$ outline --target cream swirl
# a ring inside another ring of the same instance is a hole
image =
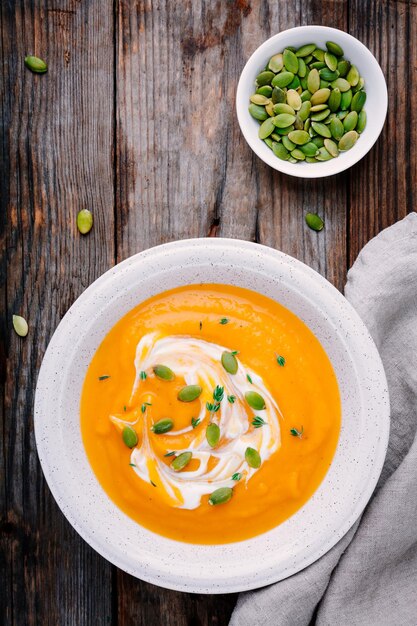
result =
[[[248,383],[246,368],[239,359],[237,372],[234,376],[227,373],[220,362],[222,354],[227,348],[207,341],[185,336],[161,336],[155,331],[144,336],[137,345],[135,360],[136,375],[131,395],[131,401],[140,390],[142,371],[151,371],[153,366],[162,363],[172,369],[178,377],[182,377],[187,385],[200,385],[203,390],[200,400],[200,422],[207,424],[212,421],[219,425],[221,436],[219,445],[214,449],[210,447],[205,438],[205,428],[199,429],[191,443],[183,450],[176,449],[176,455],[189,450],[199,462],[197,469],[176,472],[153,452],[147,428],[144,428],[140,447],[134,448],[131,454],[132,469],[144,480],[150,481],[150,465],[155,468],[161,484],[175,506],[187,509],[198,508],[202,496],[210,494],[219,487],[234,487],[236,483],[231,476],[239,471],[247,482],[257,470],[248,466],[245,457],[246,448],[251,447],[259,451],[263,464],[280,446],[279,407],[260,377],[250,370],[252,383]],[[265,399],[265,410],[253,412],[245,400],[246,391],[256,391]],[[225,392],[218,411],[210,415],[205,402],[213,402],[213,390],[216,385],[224,387]],[[250,425],[255,414],[263,418],[265,425],[256,429]],[[180,430],[172,430],[167,435],[179,435],[193,430],[191,425]],[[227,395],[236,397],[233,403],[228,400]]]

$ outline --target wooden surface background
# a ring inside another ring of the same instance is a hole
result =
[[[37,457],[33,429],[33,400],[37,375],[46,346],[60,319],[81,292],[104,271],[130,255],[161,242],[208,235],[248,239],[276,247],[306,262],[342,290],[348,270],[362,246],[374,235],[415,208],[417,165],[417,109],[413,95],[417,89],[417,3],[413,0],[20,0],[1,0],[1,53],[3,57],[1,181],[1,369],[4,398],[1,408],[0,622],[6,626],[57,625],[83,626],[102,625],[201,626],[227,624],[237,597],[192,595],[166,591],[137,580],[111,566],[84,543],[63,516],[48,491]],[[269,36],[286,28],[309,23],[329,25],[348,31],[367,45],[379,60],[389,85],[389,111],[385,128],[376,146],[360,163],[343,175],[316,181],[292,179],[270,169],[252,154],[241,135],[234,110],[234,96],[240,71],[253,50]],[[86,238],[78,234],[75,217],[82,207],[94,211],[95,227]],[[34,75],[24,68],[24,55],[33,53],[47,60],[50,69],[45,76]],[[30,334],[23,341],[11,331],[11,314],[20,313],[29,320]],[[307,229],[303,218],[307,210],[324,215],[326,228],[318,234]]]

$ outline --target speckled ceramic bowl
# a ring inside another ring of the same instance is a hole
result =
[[[133,256],[107,272],[90,286],[68,311],[51,340],[40,371],[35,399],[35,432],[40,461],[51,491],[66,517],[81,536],[104,557],[132,575],[163,587],[191,592],[214,593],[236,592],[269,584],[293,574],[319,558],[343,536],[362,512],[377,482],[385,456],[389,429],[389,404],[386,380],[380,358],[367,330],[352,307],[332,285],[304,264],[279,252],[253,243],[224,239],[198,239],[166,244]],[[138,303],[163,290],[197,282],[218,282],[250,288],[278,301],[299,316],[321,341],[335,369],[342,398],[342,429],[334,460],[323,482],[312,498],[292,517],[271,531],[250,540],[218,546],[189,545],[164,538],[145,529],[126,516],[107,496],[96,479],[86,457],[81,437],[79,411],[82,385],[90,360],[105,335],[119,319]]]

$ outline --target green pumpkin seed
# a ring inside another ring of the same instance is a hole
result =
[[[22,337],[26,337],[28,333],[28,325],[26,320],[22,317],[17,315],[13,315],[12,320],[13,325],[14,329],[18,336]]]
[[[201,395],[202,391],[201,386],[197,385],[187,385],[180,389],[177,396],[178,400],[182,402],[190,402],[194,401]]]
[[[265,109],[264,107],[251,103],[248,108],[249,112],[251,116],[260,121],[264,121],[268,118],[268,114]]]
[[[358,84],[354,87],[352,87],[352,91],[355,93],[363,89],[365,84],[364,78],[362,77],[360,77]]]
[[[275,129],[274,121],[272,120],[275,119],[271,117],[269,118],[263,122],[259,128],[258,135],[261,139],[264,139],[268,137]]]
[[[283,128],[278,128],[277,126],[275,132],[280,135],[286,135],[290,133],[290,132],[294,130],[294,125],[293,125]]]
[[[353,96],[351,89],[348,90],[341,95],[341,101],[340,106],[341,110],[348,110],[351,104],[352,98],[352,94]]]
[[[273,141],[272,148],[272,149],[275,155],[279,158],[283,160],[288,160],[289,156],[289,152],[288,151],[282,143],[274,142]]]
[[[269,70],[270,70],[276,74],[282,70],[284,65],[283,60],[283,55],[281,53],[274,55],[270,60],[268,66]]]
[[[324,60],[329,70],[333,71],[333,72],[337,70],[338,60],[335,55],[330,52],[326,52],[324,56]]]
[[[294,76],[294,78],[288,86],[288,89],[297,89],[299,88],[301,83],[299,78],[298,76]]]
[[[238,369],[238,362],[234,354],[226,351],[222,353],[221,360],[224,369],[230,374],[234,375],[237,373]]]
[[[304,128],[304,123],[301,119],[299,115],[297,113],[294,125],[295,130],[303,130]]]
[[[324,56],[325,52],[323,50],[316,48],[312,53],[313,57],[318,61],[320,62],[324,62]]]
[[[329,83],[335,80],[339,77],[339,73],[336,69],[336,71],[332,71],[327,68],[326,68],[319,70],[320,79],[328,82],[330,82]]]
[[[286,99],[286,95],[284,91],[279,87],[274,86],[271,97],[273,104],[281,103],[284,103]]]
[[[311,138],[311,143],[313,143],[318,147],[316,148],[320,148],[324,146],[324,140],[322,137],[318,136]]]
[[[339,151],[337,145],[333,140],[326,138],[324,141],[324,146],[328,153],[334,158],[335,158],[339,155]]]
[[[326,44],[327,50],[334,55],[339,57],[344,55],[343,49],[337,44],[333,42],[329,41]]]
[[[261,465],[261,458],[259,452],[255,449],[251,447],[248,447],[245,452],[245,459],[249,467],[256,469],[260,467]]]
[[[316,49],[316,45],[314,44],[306,44],[302,46],[296,51],[296,56],[299,57],[307,57],[312,54],[312,52]]]
[[[319,71],[322,69],[326,68],[326,64],[324,62],[318,61],[317,62],[311,63],[310,66],[311,69],[316,69]]]
[[[301,108],[302,102],[299,94],[293,89],[288,89],[287,94],[287,102],[290,107],[296,111],[297,111]]]
[[[352,148],[355,144],[359,136],[359,134],[354,130],[352,130],[348,132],[340,139],[338,146],[339,150],[342,151],[346,151]]]
[[[329,129],[325,124],[318,122],[312,122],[312,127],[315,132],[320,135],[326,138],[331,138],[331,133]]]
[[[307,72],[307,67],[305,61],[301,58],[299,58],[298,61],[299,65],[298,70],[298,75],[300,78],[304,78],[306,76]]]
[[[331,160],[333,158],[331,154],[329,153],[325,147],[323,147],[319,149],[315,157],[319,162]]]
[[[152,425],[151,430],[156,434],[163,434],[172,430],[174,426],[173,420],[168,418],[165,418],[158,421]]]
[[[355,111],[351,111],[346,117],[343,122],[343,124],[345,132],[353,131],[356,127],[358,119],[358,113]]]
[[[264,140],[264,141],[269,148],[272,149],[272,144],[273,142],[271,138],[269,137],[265,139]]]
[[[319,90],[320,82],[320,77],[319,73],[317,69],[312,69],[309,73],[307,77],[307,82],[308,90],[313,94],[317,91]]]
[[[337,116],[340,120],[344,120],[347,115],[348,115],[348,111],[344,111],[340,110],[337,114]]]
[[[366,93],[363,91],[357,91],[359,92],[355,93],[352,99],[351,104],[351,110],[360,113],[366,101]]]
[[[262,71],[256,78],[256,84],[259,86],[267,85],[270,84],[273,79],[275,75],[273,72],[269,71]]]
[[[340,77],[331,83],[331,85],[333,89],[338,88],[342,93],[348,91],[351,87],[350,83],[345,79]]]
[[[320,89],[328,88],[330,84],[330,82],[326,81],[321,79],[320,82]]]
[[[26,56],[24,60],[26,67],[34,73],[42,74],[46,72],[48,68],[46,62],[38,57],[34,56]]]
[[[337,141],[339,141],[345,132],[343,123],[339,118],[335,117],[330,123],[330,129],[332,137]]]
[[[291,156],[298,161],[302,161],[305,160],[305,155],[300,149],[296,148],[291,152]]]
[[[285,68],[288,72],[293,72],[291,73],[296,74],[298,71],[298,59],[296,55],[292,51],[287,48],[287,49],[284,50],[283,55],[283,60]]]
[[[298,163],[297,159],[296,159],[290,155],[289,154],[288,162],[293,164],[297,164]]]
[[[229,501],[232,497],[233,493],[233,489],[228,487],[222,487],[215,490],[210,496],[208,503],[213,506],[225,503]]]
[[[337,70],[338,72],[341,77],[345,78],[349,71],[351,66],[350,62],[346,60],[342,60],[338,62]]]
[[[309,118],[313,121],[318,122],[325,120],[330,114],[330,109],[326,108],[326,109],[317,113],[315,113]]]
[[[125,444],[128,448],[132,448],[136,446],[138,442],[138,437],[136,431],[130,426],[126,426],[123,428],[122,435],[122,439]]]
[[[342,96],[341,92],[339,88],[334,88],[331,92],[331,93],[328,100],[328,105],[330,109],[332,112],[336,112],[339,108],[341,101],[341,96]]]
[[[282,138],[282,142],[285,147],[288,151],[291,151],[295,149],[296,148],[296,144],[295,144],[290,140],[288,136],[283,136]]]
[[[188,451],[184,452],[179,455],[173,460],[171,464],[171,468],[176,472],[178,472],[184,469],[190,462],[192,458],[192,452]]]
[[[257,411],[265,409],[265,402],[262,396],[258,393],[254,391],[248,391],[245,393],[245,397],[246,401],[250,407]]]
[[[175,376],[174,372],[167,366],[159,364],[153,367],[153,371],[156,377],[162,380],[169,381],[170,381],[174,380]]]
[[[250,98],[250,100],[253,104],[265,106],[269,103],[269,98],[260,94],[255,93],[257,94],[253,94]]]
[[[311,96],[311,94],[309,90],[307,89],[302,92],[300,97],[301,97],[302,102],[305,102],[310,100]]]
[[[295,111],[289,104],[283,103],[276,103],[278,104],[274,105],[273,110],[276,115],[286,113],[295,116]]]
[[[295,116],[293,115],[288,114],[284,113],[285,114],[280,114],[271,119],[273,119],[273,121],[274,125],[278,128],[286,128],[292,124],[293,124],[295,120]]]
[[[270,137],[271,137],[272,140],[276,142],[280,142],[281,141],[281,137],[277,134],[276,133],[272,133]]]
[[[306,156],[314,157],[317,152],[318,149],[314,142],[310,142],[300,147],[300,149],[304,154]]]
[[[311,108],[311,103],[309,100],[305,100],[307,101],[302,102],[298,115],[302,121],[306,121],[309,116]]]
[[[327,125],[329,125],[332,119],[336,118],[336,113],[332,112],[326,119],[324,123]]]
[[[311,163],[318,163],[317,159],[313,157],[306,157],[306,162]]]
[[[309,118],[305,121],[304,126],[304,131],[309,132],[309,130],[311,126],[311,119]]]
[[[209,445],[213,448],[217,445],[220,439],[220,429],[218,425],[216,423],[212,422],[207,426],[206,433],[206,439]]]
[[[328,107],[327,103],[323,103],[321,104],[317,104],[313,106],[311,106],[311,113],[314,113],[322,111],[328,108]]]
[[[265,85],[260,87],[256,90],[256,94],[259,94],[265,96],[265,97],[270,98],[272,95],[273,90],[271,86],[269,85]]]
[[[79,211],[77,215],[77,225],[78,229],[81,234],[87,234],[91,229],[93,225],[93,216],[91,212],[87,209],[82,209],[84,210]]]
[[[350,84],[353,87],[357,85],[359,81],[360,77],[359,70],[355,67],[357,66],[352,65],[348,73],[347,74],[346,79]]]
[[[366,112],[365,110],[361,110],[358,116],[358,121],[357,125],[356,130],[359,134],[362,133],[365,128],[367,119]]]
[[[265,110],[271,118],[272,117],[274,116],[273,106],[274,107],[273,103],[271,101],[265,106]]]
[[[302,90],[302,92],[304,91],[308,91],[307,84],[307,73],[306,76],[301,78],[300,81],[300,86]]]
[[[297,145],[303,145],[309,142],[310,141],[310,137],[308,133],[308,132],[301,130],[295,130],[291,132],[290,132],[288,136],[291,141]]]
[[[294,78],[294,74],[292,72],[284,71],[274,76],[271,83],[273,87],[278,87],[282,89],[282,88],[286,87],[292,82]]]
[[[305,57],[304,56],[304,60],[307,66],[310,64],[313,59],[313,57],[311,53],[310,55],[309,55]]]
[[[305,220],[308,227],[313,230],[318,232],[322,230],[324,227],[324,222],[321,217],[317,214],[309,213],[307,213],[305,217]]]

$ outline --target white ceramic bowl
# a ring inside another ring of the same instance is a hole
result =
[[[379,64],[368,48],[355,38],[347,33],[333,28],[312,25],[293,28],[274,35],[257,48],[247,62],[241,74],[236,95],[236,107],[239,124],[245,138],[252,150],[266,163],[277,170],[296,177],[312,178],[328,176],[344,171],[360,160],[371,148],[377,140],[385,121],[387,110],[387,89],[385,79]],[[329,161],[317,163],[301,163],[293,164],[278,158],[258,136],[259,122],[253,118],[248,111],[249,99],[255,90],[255,79],[259,72],[263,70],[271,57],[289,46],[299,47],[304,44],[314,43],[326,50],[325,41],[332,41],[339,44],[344,51],[344,57],[357,67],[365,80],[365,88],[367,99],[364,107],[367,113],[367,122],[366,127],[354,147],[350,150]]]
[[[80,535],[105,558],[134,576],[164,587],[191,592],[214,593],[234,592],[267,585],[297,572],[325,553],[344,535],[363,510],[377,482],[385,456],[389,429],[389,403],[386,381],[380,358],[367,330],[352,307],[330,283],[304,264],[278,251],[252,243],[235,240],[210,238],[175,242],[153,248],[132,257],[105,273],[80,296],[60,323],[47,349],[38,379],[35,403],[35,431],[39,457],[49,486],[64,514]],[[87,459],[81,437],[79,411],[82,385],[91,358],[104,337],[117,321],[137,304],[157,293],[176,286],[200,282],[212,282],[232,284],[255,290],[280,302],[301,318],[320,340],[334,367],[340,388],[342,404],[342,424],[340,438],[332,465],[322,484],[309,501],[292,517],[271,531],[246,541],[218,546],[191,545],[164,538],[145,529],[128,517],[108,498],[95,477]]]

